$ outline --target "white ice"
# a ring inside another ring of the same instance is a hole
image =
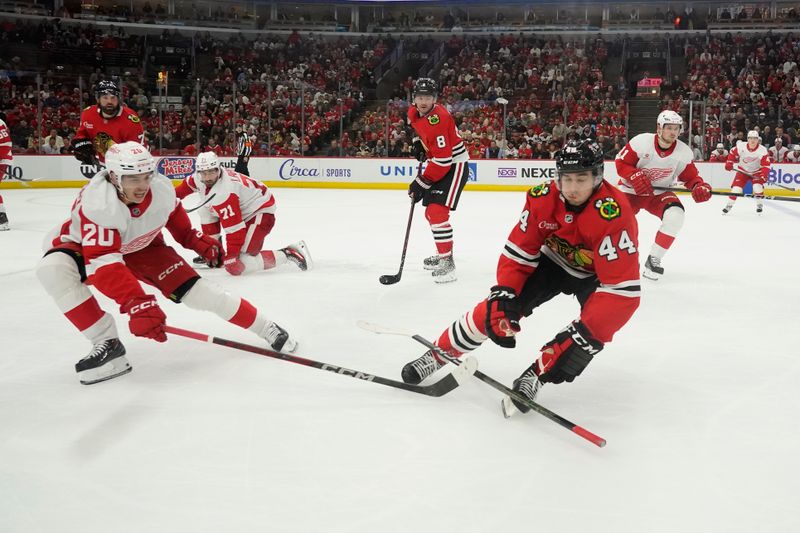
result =
[[[76,189],[3,191],[13,230],[0,234],[0,531],[5,533],[66,532],[496,532],[800,532],[800,428],[800,351],[798,347],[798,204],[770,202],[760,218],[751,199],[740,200],[729,217],[721,214],[724,197],[699,205],[686,196],[686,226],[663,262],[667,273],[661,281],[644,283],[642,304],[636,315],[574,383],[545,387],[539,401],[560,415],[608,439],[602,450],[534,412],[506,421],[500,414],[500,394],[474,378],[443,398],[430,398],[269,358],[172,336],[165,345],[131,336],[114,303],[101,297],[101,305],[115,314],[134,372],[92,387],[79,384],[72,365],[90,349],[37,284],[33,271],[45,232],[66,217]],[[278,224],[266,243],[274,249],[305,238],[317,267],[305,274],[290,267],[241,279],[207,269],[202,274],[245,296],[299,339],[299,355],[399,380],[400,367],[425,351],[411,339],[379,336],[357,329],[355,321],[365,319],[434,337],[487,293],[503,243],[523,204],[524,193],[465,193],[454,219],[458,282],[436,287],[420,262],[435,250],[423,215],[418,208],[403,279],[396,286],[380,286],[378,276],[396,272],[409,203],[402,191],[277,190]],[[579,313],[576,301],[563,295],[526,318],[516,351],[487,344],[476,352],[483,372],[508,384],[533,361],[542,345]],[[158,298],[173,325],[262,346],[259,339],[216,318]],[[657,219],[640,214],[640,249],[646,257],[657,227]]]

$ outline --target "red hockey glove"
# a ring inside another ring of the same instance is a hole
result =
[[[154,296],[150,295],[146,295],[133,298],[121,308],[121,312],[129,314],[129,328],[132,334],[136,336],[151,338],[159,342],[165,342],[167,338],[164,328],[165,327],[166,317],[158,305]]]
[[[726,171],[732,171],[734,167],[734,165],[732,161],[726,161],[725,163],[725,167],[724,167]]]
[[[238,257],[230,257],[224,260],[224,267],[226,271],[230,274],[234,276],[238,276],[244,273],[246,268],[243,262]]]
[[[196,237],[190,244],[190,248],[203,258],[208,266],[212,268],[217,268],[222,266],[223,262],[223,251],[222,246],[218,240],[201,232],[197,232]]]
[[[711,197],[711,188],[709,184],[701,181],[693,187],[691,194],[694,201],[698,203],[708,201]]]
[[[637,195],[643,196],[652,195],[654,191],[650,178],[644,171],[640,170],[630,176],[628,179]]]
[[[555,338],[541,349],[541,354],[535,365],[535,372],[542,383],[553,383],[572,382],[585,368],[597,353],[603,349],[603,343],[593,337],[584,324],[579,320],[573,322],[563,330],[557,334]]]
[[[514,348],[516,344],[515,334],[520,331],[520,305],[513,288],[498,285],[492,287],[487,302],[486,321],[485,325],[488,337],[499,346],[506,348]]]
[[[432,182],[421,176],[417,176],[415,180],[409,185],[408,193],[409,197],[413,199],[414,203],[416,203],[423,199],[426,192],[430,189]]]

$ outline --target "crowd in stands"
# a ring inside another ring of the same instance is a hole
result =
[[[722,36],[709,35],[682,39],[676,42],[687,61],[687,75],[682,79],[672,79],[662,86],[662,107],[682,112],[688,120],[687,110],[690,101],[705,101],[705,112],[700,114],[701,107],[695,108],[691,126],[694,144],[704,146],[699,158],[707,160],[720,142],[727,151],[739,140],[746,140],[747,131],[759,130],[764,146],[773,147],[779,139],[784,148],[800,143],[800,36],[790,33],[748,37],[741,33],[729,34]]]

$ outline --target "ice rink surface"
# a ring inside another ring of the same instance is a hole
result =
[[[539,402],[609,441],[602,450],[535,413],[505,421],[500,412],[500,394],[474,378],[443,398],[431,398],[176,336],[163,344],[132,337],[113,303],[101,296],[100,303],[116,317],[134,372],[92,387],[79,384],[72,365],[90,349],[38,285],[34,272],[44,234],[66,218],[77,189],[3,191],[13,230],[0,234],[1,351],[0,356],[0,529],[3,533],[68,532],[493,532],[800,532],[800,449],[797,417],[800,398],[798,235],[800,205],[767,201],[764,216],[757,217],[752,199],[739,200],[731,215],[722,217],[723,197],[698,205],[684,195],[688,218],[665,262],[666,276],[656,283],[644,280],[642,304],[635,316],[574,383],[544,387]],[[409,202],[403,192],[277,189],[277,226],[265,243],[274,249],[305,238],[317,267],[304,274],[290,266],[241,279],[208,269],[201,273],[246,297],[300,340],[299,355],[399,380],[400,367],[425,351],[409,338],[376,336],[354,326],[359,318],[411,330],[432,339],[489,292],[500,250],[524,203],[524,193],[465,193],[454,220],[458,282],[436,287],[420,262],[435,249],[422,212],[418,209],[402,281],[395,286],[380,286],[377,277],[397,271]],[[508,384],[537,357],[538,348],[578,314],[577,301],[562,295],[525,319],[516,351],[487,344],[475,352],[483,372]],[[259,345],[258,338],[215,317],[159,299],[172,325]],[[650,247],[659,221],[645,213],[639,216],[642,262]]]

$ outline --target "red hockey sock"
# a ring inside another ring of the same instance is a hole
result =
[[[247,329],[255,322],[257,314],[256,308],[246,300],[242,298],[238,309],[234,315],[234,316],[229,319],[229,322],[242,328]]]
[[[80,331],[83,332],[101,320],[105,314],[94,297],[90,297],[75,307],[64,313],[65,317]]]
[[[658,231],[655,238],[655,243],[659,246],[665,249],[669,249],[673,242],[674,242],[675,238],[674,236],[670,236],[660,231]]]
[[[426,208],[425,214],[427,219],[430,224],[437,250],[440,255],[451,254],[453,247],[453,231],[449,221],[450,208],[439,204],[429,204]]]
[[[442,333],[436,342],[437,346],[456,356],[469,352],[477,348],[487,339],[485,321],[486,323],[486,300],[483,300],[475,306],[473,310],[467,312]],[[440,358],[436,357],[442,362]]]

